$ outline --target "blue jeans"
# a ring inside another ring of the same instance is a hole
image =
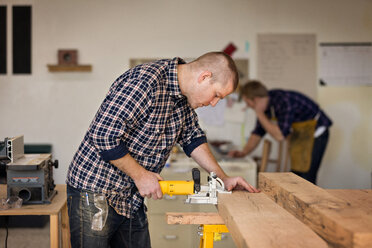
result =
[[[314,143],[312,153],[312,158],[311,165],[309,171],[304,173],[295,171],[292,171],[292,172],[316,185],[317,175],[317,173],[320,167],[321,162],[325,151],[326,149],[329,137],[329,129],[327,128],[325,132],[321,135],[318,137],[314,139]]]
[[[79,190],[67,185],[67,200],[70,225],[71,243],[72,248],[82,247],[91,248],[114,248],[118,247],[123,248],[127,247],[136,248],[151,248],[149,231],[148,230],[148,223],[144,204],[133,216],[131,222],[131,234],[130,231],[130,219],[116,213],[116,211],[104,200],[108,211],[107,218],[103,222],[104,224],[102,230],[92,230],[92,219],[99,210],[95,205],[94,198],[94,193]],[[131,238],[131,245],[128,243]]]

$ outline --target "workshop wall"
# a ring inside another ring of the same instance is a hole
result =
[[[130,58],[196,57],[206,52],[214,50],[222,50],[230,41],[239,48],[233,57],[249,59],[249,73],[253,79],[257,74],[256,51],[256,38],[258,33],[316,33],[318,42],[372,42],[372,0],[315,0],[311,1],[301,0],[216,0],[196,0],[184,1],[178,0],[136,1],[111,0],[107,1],[93,0],[67,0],[61,1],[39,0],[29,1],[1,0],[0,5],[8,5],[8,73],[0,76],[0,139],[17,135],[24,134],[26,143],[53,143],[53,157],[60,160],[60,168],[55,171],[55,183],[64,183],[68,166],[88,126],[112,82],[122,73],[128,69]],[[329,148],[319,173],[319,183],[321,187],[342,188],[367,188],[371,187],[372,153],[371,135],[372,109],[372,87],[318,87],[318,101],[334,121]],[[12,75],[11,40],[11,5],[32,5],[32,75]],[[92,64],[93,72],[67,72],[49,73],[46,64],[57,64],[57,49],[70,49],[79,49],[78,60],[80,64]],[[228,137],[234,137],[234,143],[241,144],[240,136],[235,129],[228,129],[223,132]],[[252,129],[254,122],[254,114],[248,111],[248,123],[246,129]],[[216,138],[211,130],[209,138]]]

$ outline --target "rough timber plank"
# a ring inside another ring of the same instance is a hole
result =
[[[223,219],[232,236],[237,247],[242,248],[248,247],[251,248],[270,248],[274,247],[279,248],[299,248],[315,248],[328,247],[325,241],[323,240],[309,228],[270,199],[264,193],[249,193],[245,191],[235,191],[231,194],[220,194],[218,197],[218,210],[220,215]]]
[[[360,204],[345,200],[343,197],[337,197],[323,189],[299,177],[292,173],[260,173],[259,177],[260,189],[269,196],[277,203],[310,227],[333,246],[338,247],[343,247],[362,248],[371,247],[372,241],[372,213],[357,206]],[[371,200],[368,196],[369,203]]]
[[[198,225],[205,224],[224,224],[223,220],[219,214],[218,213],[196,212],[167,212],[166,215],[167,220],[167,224],[200,224]]]
[[[365,214],[370,215],[372,214],[372,190],[370,189],[326,189],[327,192],[349,203],[351,207],[359,209],[365,213]]]

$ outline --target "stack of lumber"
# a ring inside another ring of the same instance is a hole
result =
[[[325,190],[299,177],[292,173],[260,173],[259,178],[259,185],[262,191],[266,194],[279,205],[308,226],[324,239],[330,246],[337,247],[372,247],[372,190]]]
[[[218,213],[168,213],[168,224],[225,224],[229,230],[237,247],[263,248],[276,247],[287,248],[291,247],[310,248],[332,247],[353,248],[372,248],[372,190],[325,190],[303,179],[292,173],[259,173],[259,187],[263,193],[249,193],[245,191],[235,191],[231,194],[222,194],[218,196]]]

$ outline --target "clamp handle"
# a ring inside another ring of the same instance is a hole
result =
[[[197,168],[193,168],[192,171],[192,176],[194,183],[194,192],[196,193],[200,191],[201,190],[200,183],[200,170]]]

